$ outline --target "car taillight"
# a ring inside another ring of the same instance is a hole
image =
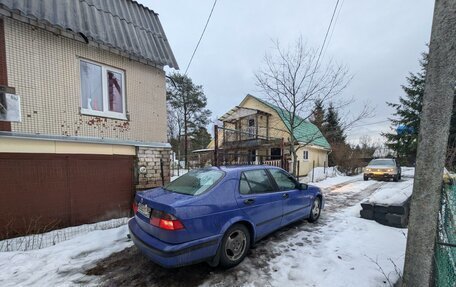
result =
[[[135,200],[132,205],[132,206],[134,213],[135,214],[136,214],[138,210],[138,206]]]
[[[157,210],[153,210],[150,219],[150,224],[159,228],[167,230],[179,230],[184,229],[184,227],[180,220],[179,220],[174,216],[165,212]]]

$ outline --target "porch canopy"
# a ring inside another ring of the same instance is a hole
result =
[[[259,110],[244,107],[236,106],[220,117],[219,120],[223,122],[234,122],[240,119],[241,118],[258,114],[267,115],[269,116],[270,114],[266,112]]]

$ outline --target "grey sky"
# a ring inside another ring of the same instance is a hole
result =
[[[308,45],[317,48],[321,45],[336,1],[264,1],[218,0],[210,23],[188,73],[195,83],[203,85],[208,101],[208,107],[213,113],[214,119],[239,103],[247,93],[262,97],[255,84],[254,72],[261,66],[264,54],[272,47],[271,39],[278,39],[283,45],[295,41],[301,34]],[[365,124],[385,121],[394,111],[386,105],[385,101],[396,102],[403,93],[400,85],[405,83],[405,78],[410,71],[418,71],[420,55],[425,49],[430,37],[434,1],[428,0],[340,0],[342,9],[337,20],[334,32],[324,56],[347,65],[354,78],[344,93],[346,97],[354,97],[357,101],[347,109],[346,113],[359,111],[365,102],[375,109],[375,117],[364,121]],[[143,4],[157,12],[178,62],[183,73],[187,65],[213,4],[212,0],[187,1],[181,0],[138,0]],[[378,140],[379,133],[389,129],[389,124],[384,122],[356,128],[349,132],[349,138],[353,141],[366,134]]]

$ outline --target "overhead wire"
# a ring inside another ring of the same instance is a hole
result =
[[[215,7],[217,3],[217,0],[214,0],[214,2],[209,15],[206,22],[200,37],[194,50],[187,66],[185,71],[184,75],[186,75],[194,57],[199,46],[207,28],[213,13]]]

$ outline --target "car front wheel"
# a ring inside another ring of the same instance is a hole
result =
[[[226,231],[221,244],[220,265],[225,268],[229,268],[233,267],[237,265],[243,260],[247,253],[250,247],[250,234],[248,230],[244,225],[240,224],[235,224]]]
[[[321,201],[320,197],[316,197],[313,203],[310,215],[308,219],[309,222],[315,222],[319,219],[321,212]]]

